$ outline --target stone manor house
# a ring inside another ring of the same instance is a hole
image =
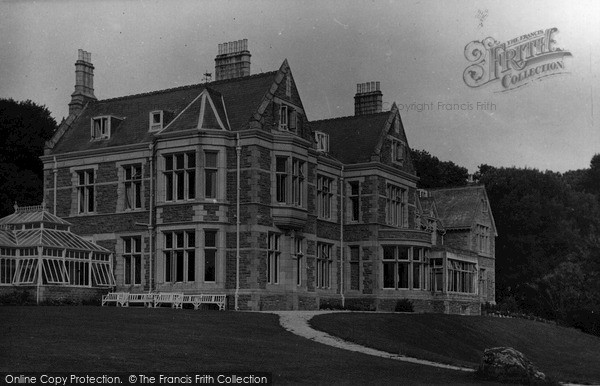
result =
[[[215,80],[199,84],[103,100],[94,96],[92,55],[80,49],[76,64],[76,82],[69,106],[69,116],[61,124],[43,156],[45,199],[47,210],[70,224],[73,232],[112,253],[114,290],[134,293],[149,291],[218,294],[227,294],[227,308],[244,310],[301,309],[341,306],[358,309],[394,310],[400,300],[411,299],[416,312],[479,314],[483,303],[495,301],[494,243],[496,230],[484,186],[473,185],[454,189],[420,190],[402,120],[395,103],[389,111],[382,111],[382,95],[379,82],[360,83],[354,96],[355,116],[309,121],[289,64],[285,59],[278,70],[251,75],[247,40],[220,44],[215,61]]]

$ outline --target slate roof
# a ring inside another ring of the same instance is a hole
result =
[[[441,221],[445,228],[458,229],[471,228],[474,223],[478,210],[481,210],[481,200],[485,199],[487,205],[487,197],[484,185],[474,185],[465,187],[430,190],[431,195],[435,201],[438,214]]]
[[[258,108],[265,95],[273,84],[277,71],[273,71],[249,76],[140,94],[91,102],[87,106],[55,145],[50,154],[105,148],[151,141],[154,134],[149,131],[149,112],[162,109],[167,112],[167,121],[162,123],[164,128],[172,121],[172,130],[189,130],[191,122],[189,118],[178,121],[178,116],[207,86],[220,116],[224,113],[221,101],[222,96],[232,130],[239,130],[247,126],[252,115]],[[111,115],[122,119],[115,127],[111,127],[111,135],[109,139],[91,141],[91,119],[102,115]]]
[[[384,125],[389,117],[390,111],[386,112],[322,120],[310,122],[313,130],[321,131],[329,135],[329,154],[345,164],[361,163],[370,161],[380,137]]]

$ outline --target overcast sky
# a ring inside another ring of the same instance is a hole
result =
[[[27,99],[47,106],[58,121],[68,114],[68,105],[74,86],[77,49],[82,48],[93,53],[95,96],[103,99],[191,84],[201,83],[204,71],[213,72],[218,43],[248,38],[253,74],[278,69],[284,59],[288,59],[310,120],[353,115],[356,83],[380,80],[385,108],[395,101],[399,106],[410,146],[467,167],[473,173],[479,165],[531,167],[561,172],[588,167],[591,157],[600,151],[600,92],[598,75],[600,64],[600,1],[396,1],[79,1],[5,2],[0,4],[0,98]],[[564,58],[564,74],[544,78],[505,93],[498,81],[478,88],[469,88],[463,80],[463,72],[469,64],[464,53],[469,42],[491,37],[502,43],[535,31],[558,27],[554,45],[573,54]],[[472,110],[446,109],[447,104],[472,105]],[[420,112],[404,108],[413,103],[429,107]]]

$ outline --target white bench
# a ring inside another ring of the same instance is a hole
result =
[[[130,293],[122,292],[113,292],[102,296],[102,301],[101,305],[104,306],[110,303],[115,303],[116,306],[126,306],[127,301],[129,294]]]
[[[153,296],[154,307],[158,307],[164,304],[171,304],[171,308],[182,308],[183,297],[184,297],[183,293],[158,293]]]
[[[219,310],[225,310],[226,300],[226,295],[222,294],[213,294],[209,295],[205,294],[198,294],[194,295],[183,295],[183,304],[192,304],[195,310],[198,310],[201,304],[216,304],[219,308]]]
[[[134,294],[130,293],[128,296],[124,306],[127,307],[131,304],[142,304],[146,307],[153,307],[154,305],[154,300],[155,294],[149,293],[138,293]]]

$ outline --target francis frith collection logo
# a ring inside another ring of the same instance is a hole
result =
[[[539,30],[510,40],[504,43],[500,43],[491,37],[478,41],[473,41],[466,45],[464,55],[471,64],[464,70],[463,77],[464,81],[469,87],[476,88],[494,82],[499,82],[501,86],[501,91],[513,90],[536,80],[549,76],[565,73],[564,56],[571,56],[570,52],[557,47],[553,35],[558,32],[558,28],[550,28],[545,30]]]

